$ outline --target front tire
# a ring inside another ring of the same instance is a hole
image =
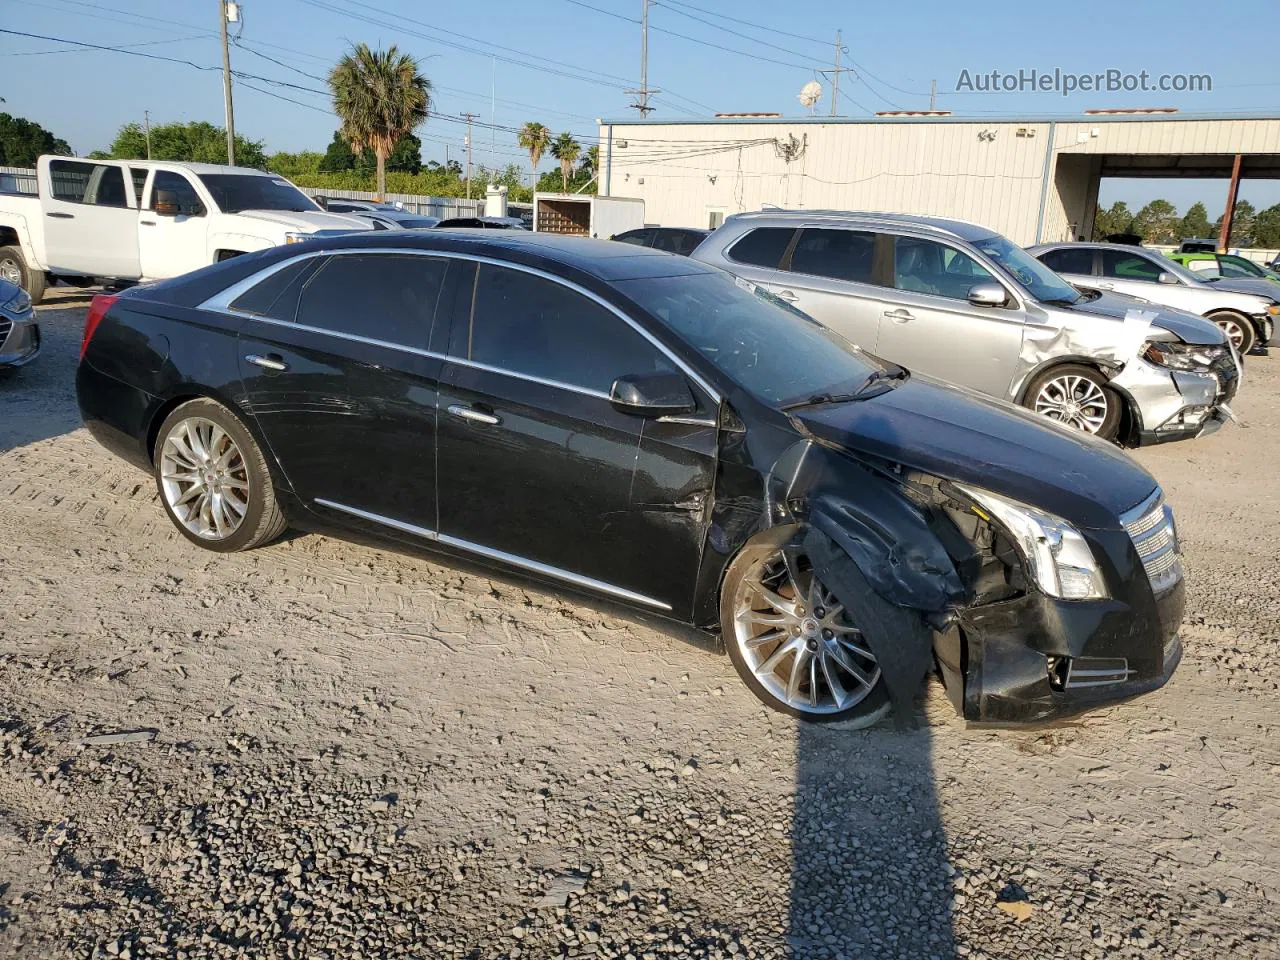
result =
[[[27,264],[20,247],[13,245],[0,247],[0,276],[16,284],[27,292],[33,304],[41,303],[46,288],[47,280],[45,272],[33,268]]]
[[[1045,371],[1033,380],[1025,395],[1024,406],[1041,415],[1105,440],[1114,440],[1121,420],[1122,400],[1107,384],[1106,378],[1096,369],[1078,364],[1064,364]]]
[[[205,397],[182,404],[168,415],[159,429],[153,457],[155,478],[162,503],[179,532],[198,546],[217,552],[234,552],[262,546],[282,534],[287,524],[276,497],[270,473],[260,448],[239,419],[222,405]]]
[[[1256,332],[1251,321],[1246,316],[1230,311],[1220,311],[1208,314],[1207,318],[1217,325],[1226,334],[1242,357],[1251,352],[1256,342]]]
[[[885,716],[891,707],[880,668],[860,631],[824,584],[816,576],[801,545],[802,539],[794,526],[769,531],[746,545],[728,568],[721,593],[720,613],[722,634],[729,657],[744,683],[766,706],[793,717],[818,722],[844,721],[853,730],[870,726]]]

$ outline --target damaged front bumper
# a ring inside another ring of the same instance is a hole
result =
[[[1111,381],[1111,386],[1123,393],[1131,402],[1136,417],[1130,440],[1136,445],[1142,446],[1198,437],[1213,433],[1232,417],[1226,404],[1234,397],[1239,385],[1242,370],[1233,355],[1202,371],[1176,370],[1150,363],[1140,357],[1131,361]]]

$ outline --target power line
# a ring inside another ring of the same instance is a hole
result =
[[[206,39],[206,35],[201,35],[149,41],[121,45],[126,48],[135,48],[181,42],[198,39]],[[18,52],[9,55],[14,56],[31,56],[55,54],[74,52],[80,52],[80,48],[73,46],[58,49]]]
[[[657,0],[664,6],[679,6],[735,23],[767,31],[785,37],[807,41],[825,46],[829,45],[830,41],[826,39],[821,39],[787,32],[750,21],[732,17],[716,11],[711,11],[680,0]]]

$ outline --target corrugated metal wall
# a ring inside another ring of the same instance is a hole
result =
[[[954,217],[986,225],[1023,244],[1067,237],[1088,227],[1101,162],[1057,165],[1058,156],[1116,153],[1170,154],[1251,152],[1280,154],[1280,120],[1116,121],[1097,120],[1081,122],[775,122],[728,122],[601,125],[603,182],[610,194],[644,199],[646,222],[675,226],[712,226],[721,216],[766,206],[892,211]],[[1047,158],[1049,182],[1042,218],[1041,203]]]

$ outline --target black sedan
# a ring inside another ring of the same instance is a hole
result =
[[[1172,517],[1153,478],[1113,447],[993,401],[918,377],[858,349],[775,298],[710,266],[635,246],[537,234],[433,231],[387,237],[371,233],[274,248],[92,302],[76,386],[85,423],[105,446],[154,474],[165,510],[185,537],[208,550],[234,551],[266,544],[289,527],[356,531],[467,556],[717,632],[745,683],[767,704],[797,717],[871,723],[893,707],[908,711],[925,673],[935,667],[965,718],[1004,721],[1048,718],[1153,689],[1165,682],[1178,662],[1184,583]]]
[[[610,238],[616,241],[647,247],[684,256],[690,255],[710,234],[710,230],[695,228],[657,227],[645,227],[624,232]]]

